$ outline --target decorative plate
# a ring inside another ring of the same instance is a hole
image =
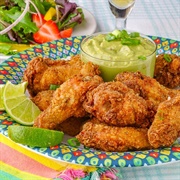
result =
[[[84,165],[98,166],[115,167],[128,167],[147,166],[173,162],[180,160],[180,140],[177,140],[172,147],[168,148],[163,148],[159,149],[142,151],[124,152],[104,152],[97,150],[80,147],[77,148],[71,147],[63,143],[57,146],[49,148],[26,147],[36,152],[59,161],[64,161]],[[42,57],[45,56],[54,59],[66,58],[79,53],[80,44],[84,36],[78,36],[70,38],[66,39],[63,39],[39,45],[20,53],[15,55],[3,62],[0,66],[0,84],[4,84],[8,80],[15,84],[20,83],[23,75],[23,71],[25,70],[28,63],[32,58],[38,56]],[[152,36],[148,36],[156,42],[157,46],[157,54],[166,53],[170,53],[180,55],[180,42],[174,40],[158,37]],[[0,111],[0,133],[7,136],[7,127],[16,124],[18,124],[12,120],[5,111]]]

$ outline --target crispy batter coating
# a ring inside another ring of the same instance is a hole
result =
[[[71,117],[67,119],[66,120],[59,124],[58,123],[56,127],[54,127],[55,130],[59,130],[64,132],[66,134],[73,136],[77,135],[80,131],[81,127],[83,124],[87,119],[87,117],[78,118],[76,117]],[[53,97],[54,90],[46,90],[48,91],[43,91],[39,92],[36,96],[32,98],[32,101],[38,106],[41,111],[43,111],[48,108],[48,107],[50,104]]]
[[[34,96],[39,92],[44,90],[48,90],[51,84],[60,85],[67,80],[77,74],[90,75],[99,75],[100,73],[98,66],[93,64],[90,62],[86,63],[86,64],[82,62],[79,55],[75,55],[77,56],[72,56],[70,60],[52,60],[48,58],[37,57],[31,60],[28,64],[27,68],[24,72],[23,81],[27,81],[28,83],[28,88],[27,86],[30,96]]]
[[[98,149],[104,151],[118,152],[136,150],[142,150],[149,149],[152,147],[151,146],[148,141],[147,132],[148,129],[144,128],[126,127],[121,127],[109,126],[104,123],[97,122],[99,121],[98,120],[94,118],[94,119],[90,120],[83,125],[83,128],[81,132],[76,136],[80,143],[87,147]]]
[[[96,88],[91,91],[88,92],[86,96],[87,96],[86,99],[83,104],[84,109],[91,114],[97,118],[102,122],[104,122],[108,124],[108,125],[123,126],[127,126],[148,127],[150,124],[148,117],[147,119],[148,113],[148,107],[146,102],[143,98],[136,94],[135,94],[133,90],[129,88],[124,84],[118,81],[114,82],[106,82],[101,84]]]
[[[45,90],[47,91],[42,91],[40,92],[35,96],[30,99],[38,106],[41,111],[45,110],[49,106],[51,101],[53,97],[53,93],[56,91],[53,90]]]
[[[156,59],[155,70],[154,74],[154,78],[161,84],[169,88],[175,88],[179,86],[180,86],[180,56],[173,54],[169,54],[170,59],[171,57],[171,62],[167,62],[164,57],[164,54],[160,54]]]
[[[156,112],[155,118],[151,126],[148,131],[148,138],[151,145],[155,148],[164,147],[168,147],[172,145],[174,141],[178,138],[178,134],[180,133],[180,93],[174,97],[161,103],[158,107],[157,114]]]
[[[123,83],[132,89],[147,101],[148,101],[148,103],[152,112],[152,117],[154,117],[154,114],[156,111],[159,104],[164,101],[171,97],[175,96],[178,92],[177,90],[173,90],[165,87],[162,85],[156,80],[155,79],[144,75],[139,72],[125,72],[117,75],[115,78],[116,81],[119,81]],[[153,112],[154,110],[154,113]]]
[[[82,117],[86,116],[86,112],[82,106],[82,102],[84,101],[85,97],[87,91],[92,89],[96,87],[101,83],[103,82],[103,79],[99,76],[97,75],[93,76],[89,76],[77,75],[70,79],[69,79],[63,83],[60,87],[56,89],[53,95],[53,97],[50,104],[47,109],[40,113],[40,114],[36,119],[34,123],[34,126],[39,127],[50,129],[54,129],[61,123],[67,119],[71,117]]]

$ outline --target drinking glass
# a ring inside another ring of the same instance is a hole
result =
[[[116,18],[116,22],[115,25],[116,29],[123,30],[121,29],[126,29],[126,21],[128,16],[132,10],[133,6],[134,8],[135,0],[108,0],[109,2],[109,4],[111,11],[115,17]]]

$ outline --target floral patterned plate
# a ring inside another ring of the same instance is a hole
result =
[[[64,161],[83,165],[87,165],[107,167],[132,167],[141,166],[160,165],[164,163],[169,163],[174,162],[180,160],[180,140],[177,140],[172,147],[159,149],[142,151],[124,152],[104,152],[92,149],[83,148],[82,146],[77,148],[71,147],[63,143],[54,147],[48,148],[26,147],[36,152],[59,161]],[[29,61],[34,57],[38,56],[42,57],[45,56],[54,59],[65,58],[79,53],[79,47],[82,40],[85,36],[78,36],[70,38],[66,39],[63,39],[39,45],[15,55],[4,61],[0,66],[0,84],[4,84],[8,80],[15,84],[20,83],[23,75],[23,72],[26,68]],[[160,37],[150,36],[157,44],[157,54],[166,53],[171,53],[175,54],[180,55],[180,42],[178,41]],[[7,136],[7,127],[16,124],[18,124],[12,120],[5,111],[0,111],[0,133]]]

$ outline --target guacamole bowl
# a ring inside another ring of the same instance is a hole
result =
[[[121,30],[116,30],[110,33],[98,33],[88,36],[84,38],[80,46],[80,52],[81,58],[83,62],[91,62],[98,65],[101,71],[101,75],[105,81],[109,81],[113,80],[116,75],[121,72],[128,71],[133,72],[140,71],[141,73],[150,77],[153,77],[156,58],[156,50],[157,48],[155,42],[147,36],[140,34],[136,32],[132,32],[130,33],[125,30],[119,31]]]

